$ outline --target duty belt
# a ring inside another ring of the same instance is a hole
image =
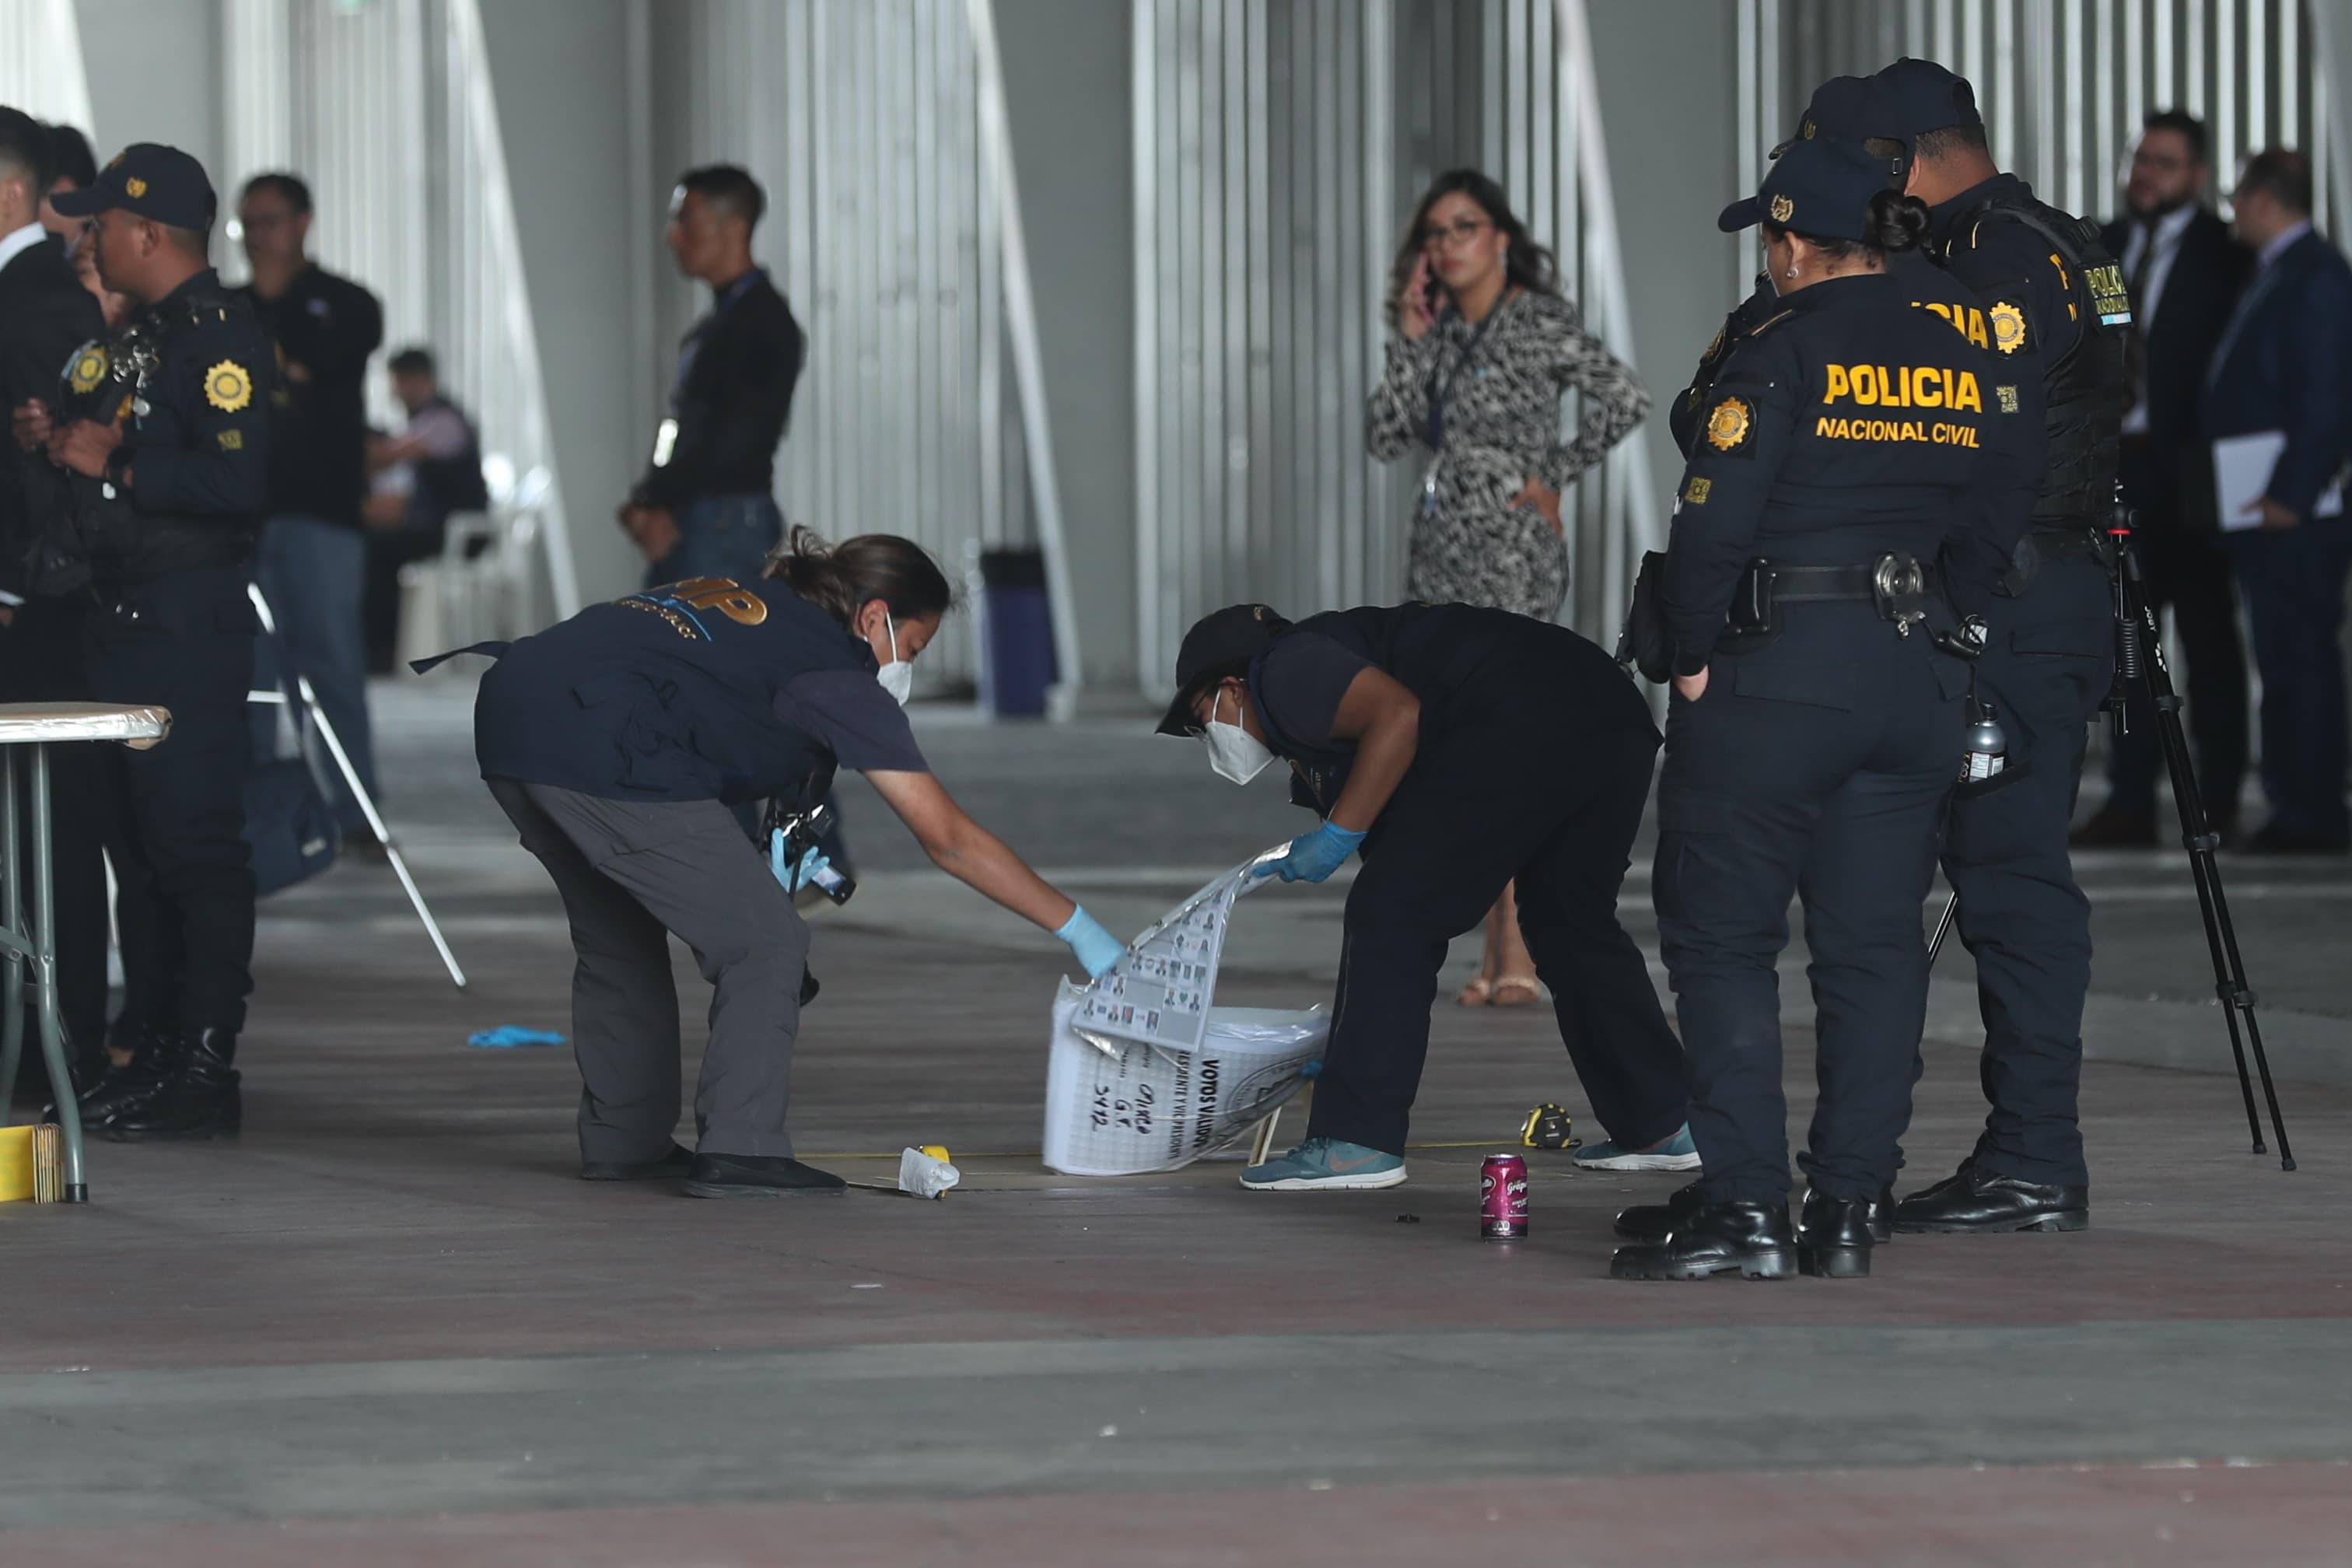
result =
[[[1734,646],[1758,646],[1778,635],[1780,628],[1778,607],[1789,604],[1847,601],[1870,602],[1906,638],[1925,617],[1927,597],[1938,588],[1935,571],[1905,552],[1887,552],[1868,564],[1839,567],[1779,564],[1766,560],[1752,560],[1743,573],[1728,615],[1728,633]]]

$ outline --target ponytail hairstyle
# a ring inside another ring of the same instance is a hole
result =
[[[1919,200],[1891,188],[1874,193],[1869,204],[1869,226],[1874,237],[1870,241],[1819,237],[1796,231],[1808,244],[1830,259],[1867,258],[1883,262],[1885,256],[1916,249],[1924,243],[1930,226],[1929,209]],[[1762,226],[1768,238],[1783,238],[1790,230],[1768,219]]]
[[[953,589],[940,567],[919,545],[903,537],[885,534],[857,536],[831,546],[812,530],[795,524],[782,548],[770,561],[764,575],[783,582],[800,599],[820,607],[846,627],[866,603],[880,599],[894,620],[902,623],[942,616],[954,605]]]

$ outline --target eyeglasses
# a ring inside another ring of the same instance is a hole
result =
[[[1426,226],[1420,233],[1420,244],[1424,249],[1440,247],[1448,244],[1465,243],[1494,226],[1488,221],[1465,218],[1449,225]]]

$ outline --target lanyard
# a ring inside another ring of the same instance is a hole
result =
[[[1452,372],[1440,382],[1437,367],[1433,366],[1426,390],[1428,405],[1427,443],[1433,456],[1443,451],[1446,404],[1453,386],[1470,362],[1484,336],[1508,302],[1507,298],[1499,299],[1472,331],[1454,360]]]

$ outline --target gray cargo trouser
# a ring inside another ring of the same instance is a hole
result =
[[[806,927],[729,809],[715,802],[630,803],[607,800],[549,785],[492,778],[490,791],[519,829],[522,844],[547,867],[563,900],[577,958],[572,988],[574,1048],[583,1083],[577,1127],[584,1162],[636,1162],[658,1159],[669,1149],[680,1108],[680,1016],[666,935],[674,933],[690,947],[713,990],[708,1043],[694,1104],[700,1152],[789,1156],[790,1071],[809,940]]]

